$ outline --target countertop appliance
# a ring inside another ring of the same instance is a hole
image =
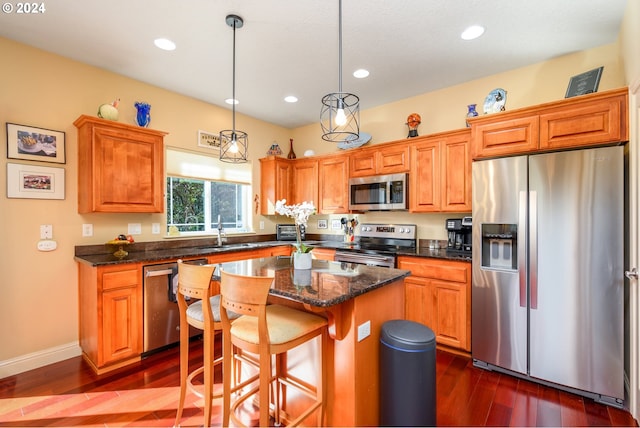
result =
[[[357,177],[349,179],[349,209],[356,211],[408,210],[408,174],[390,174],[365,177]]]
[[[623,148],[618,146],[488,160],[474,162],[472,169],[473,184],[472,355],[475,366],[503,371],[573,392],[612,406],[622,407],[624,395],[623,342],[623,227],[624,181]]]
[[[472,254],[472,217],[467,217],[451,219],[446,219],[445,226],[448,235],[446,251],[448,255],[458,255],[462,257],[470,257]]]
[[[295,241],[297,240],[296,224],[276,224],[276,239],[279,241]],[[304,225],[300,225],[301,240],[306,240],[306,229]]]
[[[366,223],[360,225],[360,232],[356,243],[349,245],[350,249],[337,249],[334,259],[336,261],[354,263],[393,268],[396,267],[396,254],[399,249],[408,250],[416,250],[416,244],[417,226],[412,224],[372,224]]]
[[[143,355],[163,349],[179,341],[179,311],[176,298],[178,275],[178,266],[176,262],[143,266]],[[206,264],[208,259],[197,259],[184,262],[191,264]],[[200,330],[190,327],[190,337],[201,334]]]

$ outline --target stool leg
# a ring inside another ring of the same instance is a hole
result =
[[[213,367],[214,355],[214,341],[213,332],[206,330],[204,332],[204,359],[203,363],[204,367],[204,396],[205,404],[204,421],[205,427],[209,427],[211,425],[211,421],[214,375]]]
[[[180,391],[179,402],[174,426],[179,426],[183,411],[187,387],[188,365],[189,348],[188,325],[183,325],[183,321],[181,319],[180,336]]]
[[[231,399],[231,388],[232,366],[234,363],[232,353],[233,344],[231,342],[231,337],[226,328],[223,332],[222,346],[223,352],[223,407],[222,427],[229,427]]]
[[[268,349],[265,349],[260,352],[260,362],[259,385],[259,401],[260,405],[259,418],[260,427],[267,427],[269,424],[270,390],[270,385],[272,374],[271,355],[268,351]]]

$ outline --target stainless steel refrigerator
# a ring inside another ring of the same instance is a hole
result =
[[[623,148],[618,146],[477,161],[473,163],[472,356],[475,366],[502,371],[574,392],[614,406],[621,406],[624,396],[623,349],[623,211],[624,196]]]

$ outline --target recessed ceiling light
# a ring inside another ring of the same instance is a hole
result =
[[[294,103],[298,101],[298,98],[294,96],[290,95],[291,96],[286,96],[284,99],[284,101],[290,103]]]
[[[354,70],[353,76],[357,78],[365,78],[369,76],[369,71],[365,69],[359,69],[355,71]]]
[[[225,102],[226,103],[230,105],[237,104],[239,104],[239,101],[236,99],[228,98],[230,99],[226,99]]]
[[[154,42],[155,46],[163,50],[170,51],[172,51],[176,49],[176,44],[172,41],[168,39],[164,38],[158,38],[154,40]]]
[[[478,25],[474,25],[467,28],[462,32],[461,37],[462,39],[467,40],[471,40],[475,39],[479,37],[484,33],[485,29],[484,27]]]

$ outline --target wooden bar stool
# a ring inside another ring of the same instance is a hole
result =
[[[288,425],[295,426],[317,410],[317,425],[322,426],[324,412],[325,358],[327,335],[327,321],[320,316],[281,305],[267,305],[267,300],[274,278],[262,276],[245,276],[221,271],[221,316],[223,328],[223,426],[228,426],[230,417],[236,425],[243,425],[236,414],[236,409],[250,397],[257,393],[260,410],[259,426],[269,426],[270,404],[274,403],[274,417],[276,426],[281,424],[282,395],[281,387],[285,385],[294,388],[313,399],[313,403]],[[321,337],[320,363],[317,368],[317,385],[312,386],[286,373],[286,353],[297,346],[319,336]],[[232,366],[232,347],[236,347],[259,356],[259,384],[247,391],[239,391],[232,402],[231,372]],[[271,383],[275,383],[275,393],[273,397],[269,397]],[[231,323],[230,312],[242,315]],[[272,366],[272,355],[276,356],[274,376]]]
[[[214,366],[222,361],[221,357],[214,360],[214,337],[216,332],[222,329],[220,314],[220,294],[214,294],[211,284],[212,276],[215,269],[215,265],[196,265],[184,263],[179,259],[178,264],[178,285],[176,295],[179,308],[180,320],[180,394],[178,408],[174,425],[178,427],[182,416],[187,389],[204,399],[204,427],[211,426],[212,400],[222,395],[213,395],[214,373]],[[204,343],[203,365],[188,374],[189,348],[189,325],[202,330]],[[193,382],[194,377],[204,374],[204,392],[201,385],[196,386]],[[227,319],[237,319],[238,314],[228,313]],[[187,304],[187,299],[199,299],[190,305]],[[202,304],[208,300],[209,304]]]

